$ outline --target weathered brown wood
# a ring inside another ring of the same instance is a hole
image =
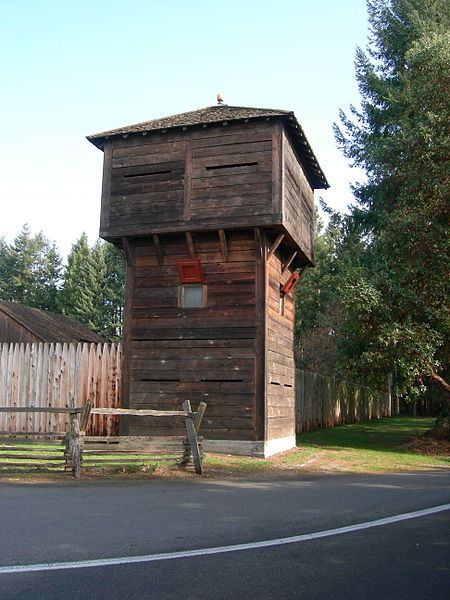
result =
[[[281,274],[284,275],[296,257],[299,251],[295,250],[296,251],[292,252],[285,262],[282,265],[282,270]]]
[[[224,261],[228,261],[228,247],[225,232],[223,229],[219,229],[218,231],[220,247]]]
[[[111,144],[107,143],[104,148],[103,182],[102,185],[101,208],[100,231],[100,235],[107,234],[109,223],[109,213],[110,191],[111,172],[112,160],[112,149]]]
[[[284,284],[292,269],[313,261],[313,192],[283,118],[211,124],[204,127],[189,127],[112,139],[109,198],[106,237],[112,241],[122,236],[129,241],[126,291],[123,392],[122,407],[136,411],[121,418],[122,433],[180,433],[183,426],[170,416],[186,397],[208,403],[209,409],[201,430],[212,439],[265,440],[277,435],[290,435],[293,421],[293,336],[294,306],[292,297],[286,297],[280,311],[280,285]],[[203,306],[181,306],[177,262],[186,256],[186,245],[188,256],[201,259],[204,277]],[[92,413],[100,432],[104,426],[98,420],[117,413],[101,412],[103,405]],[[164,236],[164,257],[158,235]],[[141,419],[139,409],[147,411]]]
[[[194,245],[191,232],[185,232],[185,236],[188,249],[189,255],[192,258],[196,258]]]
[[[187,400],[183,403],[183,407],[185,414],[185,422],[187,434],[192,454],[195,470],[197,474],[202,474],[202,464],[201,457],[198,445],[197,435],[194,424],[190,402],[191,401]]]
[[[4,453],[0,445],[0,465],[2,459],[16,459],[27,460],[44,461],[59,460],[64,461],[65,459],[64,455],[59,456],[55,453],[51,454],[21,453],[15,452],[11,454]],[[45,449],[40,451],[47,451]]]
[[[76,407],[72,408],[64,407],[50,407],[14,406],[9,407],[0,407],[0,412],[4,412],[9,413],[13,412],[20,413],[38,413],[61,414],[79,414],[83,412],[83,407]]]
[[[154,234],[153,236],[153,240],[156,251],[156,253],[158,261],[158,264],[161,268],[163,265],[163,257],[161,245],[160,240],[160,238],[158,234]]]
[[[148,416],[159,417],[185,416],[185,411],[162,411],[147,409],[131,409],[109,408],[93,408],[91,412],[93,414],[116,415],[143,416],[142,417]]]
[[[207,403],[205,402],[200,402],[200,403],[194,418],[194,427],[197,435],[200,428],[203,417],[207,407]]]
[[[192,159],[192,141],[189,141],[186,148],[185,163],[184,195],[184,206],[183,217],[185,221],[189,222],[191,218],[191,197],[192,175],[193,168]]]
[[[280,123],[275,123],[273,127],[272,138],[272,206],[272,211],[276,214],[282,214],[283,184],[283,170],[282,127]]]
[[[285,234],[284,233],[280,233],[276,238],[275,240],[269,248],[267,258],[270,259],[270,258],[274,253],[283,240],[285,236]]]
[[[76,413],[71,411],[70,415],[69,428],[67,435],[68,439],[67,453],[70,458],[73,478],[81,478],[81,449],[80,432],[79,421]],[[74,399],[72,396],[69,400],[69,406],[72,411],[74,411]]]

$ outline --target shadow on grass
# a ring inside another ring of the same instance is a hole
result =
[[[343,449],[351,449],[372,450],[380,452],[406,452],[400,446],[409,438],[416,435],[422,435],[432,427],[434,422],[434,418],[400,417],[393,417],[353,424],[337,426],[329,429],[323,429],[297,435],[297,446],[302,448],[309,447],[338,450]]]

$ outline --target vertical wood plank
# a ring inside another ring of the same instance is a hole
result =
[[[183,408],[185,412],[185,422],[187,433],[188,440],[191,448],[192,456],[196,473],[202,475],[202,465],[201,458],[199,450],[197,437],[191,408],[190,402],[191,401],[187,400],[183,402]]]
[[[186,145],[185,165],[184,186],[184,206],[183,217],[185,221],[191,221],[191,197],[192,175],[192,141],[188,141]]]
[[[256,314],[255,319],[256,326],[255,349],[255,428],[257,440],[263,440],[267,431],[266,422],[266,360],[267,354],[266,349],[267,329],[265,308],[267,304],[267,298],[268,292],[267,288],[268,280],[268,275],[266,265],[266,237],[265,232],[255,227],[255,252],[256,256],[255,277],[255,292],[256,296],[255,301]]]
[[[109,211],[110,189],[112,159],[112,146],[110,142],[105,142],[104,149],[103,179],[101,201],[100,233],[100,236],[108,231],[109,223]]]
[[[282,209],[282,170],[283,166],[282,153],[282,129],[280,123],[275,123],[272,134],[272,210],[274,214],[281,215]]]
[[[124,333],[122,351],[123,351],[122,360],[122,408],[129,408],[130,404],[130,382],[129,378],[131,354],[131,340],[132,318],[132,303],[135,275],[134,246],[130,245],[127,257],[125,291],[124,318],[124,325],[123,329]],[[121,419],[120,424],[120,435],[127,435],[129,431],[128,423],[128,419]]]

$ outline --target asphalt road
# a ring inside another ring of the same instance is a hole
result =
[[[421,474],[359,475],[320,475],[285,478],[221,481],[205,480],[94,482],[85,481],[43,484],[0,484],[0,599],[6,599],[162,599],[218,599],[227,598],[291,599],[388,599],[429,600],[450,598],[450,510],[371,528],[288,544],[207,555],[90,567],[78,564],[77,568],[26,572],[2,573],[1,567],[172,553],[290,537],[366,522],[450,503],[450,471]]]

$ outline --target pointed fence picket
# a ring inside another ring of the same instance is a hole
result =
[[[83,406],[88,398],[92,403],[93,407],[116,408],[120,405],[122,347],[120,343],[105,344],[71,343],[48,344],[44,343],[12,344],[2,343],[0,347],[0,407],[27,406],[37,408],[51,407],[58,408],[68,407],[70,398],[73,398],[76,406]],[[0,412],[0,433],[38,434],[42,432],[63,433],[67,428],[67,414],[20,412]],[[109,415],[95,415],[86,433],[90,435],[106,435],[113,436],[118,434],[118,417]]]

